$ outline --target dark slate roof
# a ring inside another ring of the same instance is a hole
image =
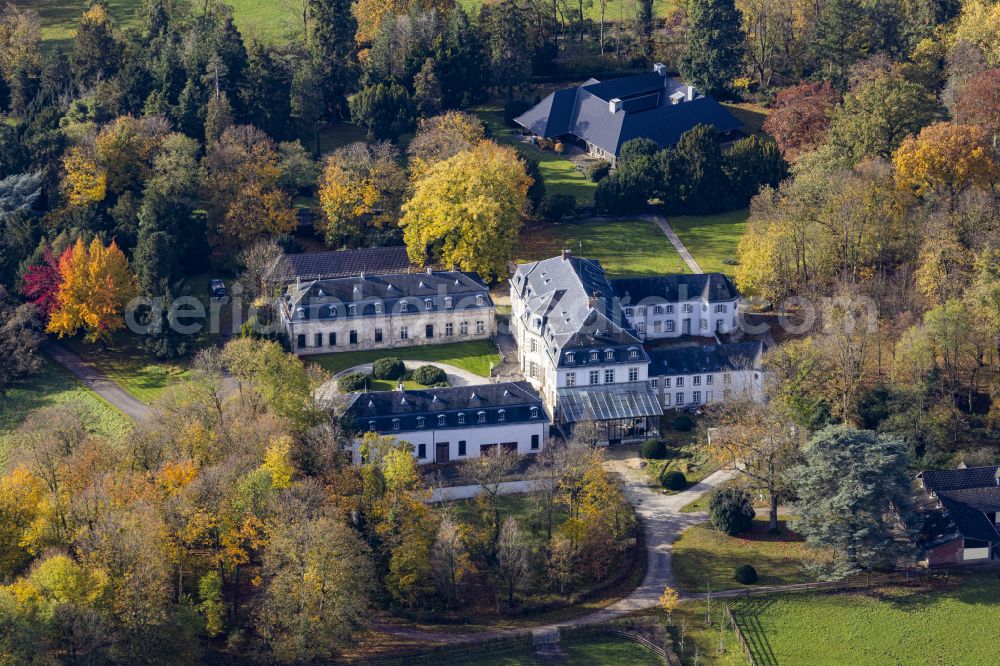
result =
[[[491,308],[493,304],[487,288],[477,274],[453,271],[444,272],[402,273],[382,275],[369,275],[305,282],[290,286],[285,296],[285,304],[289,311],[302,314],[301,320],[326,319],[349,315],[349,307],[354,304],[356,317],[380,314],[375,306],[380,305],[383,313],[400,313],[401,303],[406,300],[408,313],[417,313],[429,310]],[[450,308],[445,299],[451,299]]]
[[[598,421],[621,418],[634,418],[663,415],[655,392],[646,381],[621,384],[606,384],[558,389],[557,403],[559,412],[557,420],[561,423],[574,423],[586,421]]]
[[[650,362],[648,373],[650,377],[723,372],[753,368],[759,368],[760,358],[763,352],[763,346],[760,341],[713,345],[676,347],[655,349],[648,352]]]
[[[411,265],[405,246],[390,246],[337,251],[291,254],[284,257],[277,273],[278,279],[283,281],[327,279],[365,274],[370,275],[401,273],[410,270]]]
[[[425,429],[483,427],[531,421],[545,421],[546,417],[540,397],[529,383],[523,381],[460,387],[431,388],[419,390],[369,392],[357,394],[345,413],[345,418],[349,425],[359,431],[374,430],[380,433],[404,432]],[[484,411],[486,418],[485,423],[479,423],[477,415]],[[400,423],[398,430],[393,427],[393,419],[399,419]],[[420,417],[425,419],[423,429],[417,424]],[[464,424],[459,424],[459,414],[465,414]],[[439,425],[439,418],[444,415],[444,425]],[[502,409],[503,421],[499,420]],[[532,407],[536,410],[532,417]]]
[[[617,156],[622,143],[633,138],[648,137],[662,146],[675,145],[683,133],[698,124],[712,125],[720,132],[738,131],[743,125],[712,97],[697,95],[692,100],[673,104],[669,96],[677,91],[688,92],[688,87],[670,77],[662,76],[655,71],[603,82],[592,80],[580,86],[555,92],[517,118],[516,122],[534,134],[547,138],[572,134]],[[612,114],[608,104],[615,99],[621,100],[621,109]]]
[[[929,470],[921,472],[918,476],[923,482],[927,489],[937,491],[989,487],[997,486],[997,476],[1000,472],[1000,466],[983,466],[985,467],[962,468],[946,470]]]
[[[626,305],[636,305],[646,299],[663,300],[674,303],[687,300],[702,299],[710,303],[738,300],[740,295],[735,285],[729,277],[721,273],[705,273],[701,274],[680,274],[661,276],[617,279],[610,282],[617,297]]]
[[[964,538],[996,542],[1000,541],[1000,532],[994,522],[985,514],[1000,511],[1000,486],[997,482],[1000,466],[981,467],[923,471],[916,476],[923,484],[923,492],[918,493],[917,505],[924,523],[922,530],[925,547],[932,547],[944,543],[958,535]],[[935,505],[940,501],[941,507]]]

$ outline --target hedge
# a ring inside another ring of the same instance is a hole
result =
[[[373,375],[376,379],[387,380],[398,380],[403,378],[406,370],[403,361],[396,357],[384,357],[376,360],[373,365]]]

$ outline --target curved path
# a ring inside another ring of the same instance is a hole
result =
[[[127,392],[118,384],[96,369],[86,364],[79,356],[63,347],[53,344],[48,344],[45,350],[51,358],[82,382],[86,386],[120,411],[134,420],[140,420],[148,415],[151,410],[149,406],[137,399]]]
[[[471,386],[492,383],[492,378],[484,377],[450,364],[437,362],[414,360],[403,360],[404,365],[409,371],[425,365],[431,365],[442,369],[445,373],[450,386]],[[317,399],[327,400],[332,396],[340,394],[337,384],[337,378],[347,374],[357,372],[368,374],[372,373],[374,363],[365,363],[341,371],[335,374],[332,379],[319,387],[315,392]]]
[[[647,554],[647,569],[641,584],[627,596],[603,609],[558,622],[516,629],[470,633],[448,633],[401,627],[386,623],[376,623],[372,626],[379,631],[408,639],[452,643],[475,641],[528,631],[542,633],[555,630],[559,627],[587,625],[606,622],[640,610],[656,607],[665,586],[677,587],[671,564],[672,544],[684,529],[705,521],[708,517],[706,512],[681,513],[683,507],[732,478],[735,473],[728,471],[718,471],[686,490],[672,495],[666,495],[649,487],[638,467],[639,459],[632,457],[614,457],[606,464],[623,477],[627,498],[643,521]],[[701,598],[701,594],[679,593],[682,599]],[[727,596],[740,591],[713,593],[714,596]],[[616,452],[612,450],[609,455],[614,456]]]

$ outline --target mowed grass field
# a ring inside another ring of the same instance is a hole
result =
[[[749,208],[712,215],[667,217],[668,222],[704,272],[720,272],[730,275],[734,274],[735,264],[725,264],[726,260],[736,261],[738,245],[746,230],[749,213]]]
[[[500,357],[493,342],[488,339],[475,341],[436,345],[425,345],[403,348],[365,351],[345,352],[303,357],[307,363],[315,363],[330,373],[335,374],[358,365],[372,363],[379,358],[388,357],[396,357],[405,360],[430,361],[450,364],[484,377],[489,376],[491,361],[496,367],[500,362]]]
[[[53,361],[45,357],[43,369],[40,373],[13,385],[5,395],[0,395],[0,469],[4,466],[9,453],[11,435],[28,417],[31,413],[45,407],[57,405],[70,405],[75,408],[90,431],[113,440],[121,440],[131,427],[131,420],[74,378]]]
[[[886,664],[905,664],[909,666],[956,664],[983,665],[997,664],[996,626],[1000,613],[1000,577],[995,571],[966,577],[952,577],[949,582],[922,589],[893,588],[850,594],[788,595],[754,600],[755,616],[777,663],[817,666],[880,666]]]
[[[252,35],[266,41],[272,41],[301,29],[301,13],[300,0],[224,0],[234,9],[234,20],[246,40]],[[42,34],[43,44],[48,47],[68,44],[72,38],[81,15],[88,7],[87,0],[29,0],[18,4],[23,8],[32,8],[39,12],[42,22]],[[142,0],[106,0],[109,11],[119,29],[131,23],[142,6]]]
[[[673,565],[679,588],[690,592],[705,592],[710,583],[712,591],[747,587],[733,580],[735,569],[745,563],[754,566],[760,576],[756,586],[779,585],[807,582],[811,580],[801,569],[801,562],[814,556],[801,538],[790,532],[784,520],[780,521],[781,534],[769,535],[767,517],[757,516],[752,531],[742,535],[731,537],[717,530],[709,522],[684,530],[673,546]]]
[[[544,182],[547,195],[559,194],[573,196],[580,207],[592,207],[596,183],[592,182],[578,170],[573,162],[550,151],[542,151],[535,147],[519,140],[514,134],[512,129],[506,126],[503,121],[503,108],[501,103],[494,103],[469,109],[474,113],[487,125],[493,138],[499,142],[513,146],[523,154],[539,162],[539,171]]]
[[[531,229],[522,229],[516,251],[517,263],[538,260],[558,255],[562,249],[569,249],[576,255],[600,260],[610,277],[646,276],[659,274],[688,272],[686,265],[663,233],[654,222],[640,219],[593,218],[576,223],[551,224]]]
[[[589,664],[607,666],[650,666],[662,664],[661,660],[649,650],[635,643],[610,637],[600,637],[584,641],[563,641],[562,646],[566,654],[566,659],[560,663],[575,664]],[[536,658],[529,650],[521,650],[471,656],[466,659],[447,662],[455,666],[533,666],[553,663],[551,659]]]
[[[102,349],[96,345],[85,344],[75,339],[59,342],[78,355],[88,364],[104,374],[137,399],[147,404],[151,404],[167,389],[192,377],[192,372],[184,361],[168,362],[155,362],[141,350],[124,344],[112,344]]]

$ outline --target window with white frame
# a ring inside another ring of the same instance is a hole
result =
[[[432,310],[433,305],[432,300],[433,299],[425,299],[425,310]]]
[[[383,308],[384,306],[382,302],[376,302],[374,305],[375,313],[378,314],[383,314]]]
[[[348,306],[348,314],[351,316],[355,316],[357,312],[357,306],[353,304],[352,304]]]
[[[630,307],[626,307],[625,309],[624,307],[624,313],[626,317],[633,317],[635,313],[634,308]]]
[[[401,340],[405,340],[409,339],[409,332],[407,326],[401,326],[399,332],[399,337]]]
[[[664,388],[670,388],[671,386],[671,378],[669,377],[665,377],[663,381],[664,381]]]
[[[676,405],[681,407],[684,403],[684,393],[682,392],[677,392],[675,393],[675,397]]]
[[[701,403],[701,391],[694,391],[692,401],[696,403]]]
[[[636,324],[637,330],[640,334],[641,334],[645,333],[646,329],[646,324],[643,322],[639,322]]]
[[[706,376],[706,383],[707,385],[711,385],[713,384],[714,376],[710,374]]]
[[[685,382],[685,378],[683,377],[677,377],[676,382],[676,387],[680,388],[684,386]]]
[[[449,323],[451,322],[445,324],[445,337],[449,337],[453,336],[454,330],[453,323]]]
[[[639,355],[639,353],[637,349],[630,349],[629,352],[629,358],[632,359],[637,359]]]
[[[459,425],[464,425],[466,421],[466,415],[463,413],[459,413],[457,416],[457,420]]]
[[[669,393],[665,393],[663,397],[663,402],[664,406],[668,407],[671,406],[671,396]]]
[[[639,369],[632,367],[634,368],[629,368],[628,373],[629,381],[632,382],[638,381]]]
[[[530,361],[529,364],[529,376],[536,378],[538,377],[538,367],[536,361]]]
[[[590,352],[590,359],[591,361],[595,361],[599,360],[599,352],[595,350]]]
[[[576,385],[576,372],[570,372],[566,374],[566,386],[572,387]]]
[[[663,307],[658,305],[653,307],[653,314],[655,315],[659,315],[663,314]]]
[[[468,333],[468,322],[464,321],[460,323],[460,335],[464,336],[469,334]]]
[[[376,423],[374,420],[370,420],[369,423],[369,430],[374,431],[376,430]]]
[[[571,353],[566,353],[565,358],[567,363],[574,363],[574,354],[570,352]]]
[[[675,331],[675,322],[673,321],[667,321],[665,322],[666,332],[671,333]]]
[[[599,383],[599,371],[595,370],[589,372],[589,382],[591,385],[595,385]]]
[[[691,313],[693,310],[692,304],[688,303],[686,303],[682,305],[682,312],[687,313]]]
[[[612,350],[607,350],[605,353],[605,359],[608,360],[613,360],[614,358],[614,351]]]
[[[694,376],[693,379],[693,385],[696,386],[700,386],[701,384],[702,377],[700,376]]]
[[[615,379],[615,369],[606,369],[604,375],[604,383],[614,383]]]
[[[646,308],[645,306],[641,306],[637,308],[637,314],[640,316],[645,316],[646,312]]]
[[[403,300],[405,301],[400,301],[400,312],[404,313],[408,312],[408,305],[407,301]]]
[[[537,407],[531,407],[530,412],[530,417],[533,418],[538,418],[539,414],[539,411]]]
[[[674,312],[674,305],[670,304],[665,306],[665,310],[666,314],[673,314]]]
[[[453,300],[452,297],[445,297],[444,302],[444,307],[447,309],[451,309],[453,304]]]
[[[392,426],[393,430],[399,430],[400,428],[400,421],[397,417],[392,420]]]
[[[484,303],[484,297],[481,295],[477,295],[476,298],[476,305],[481,307]]]
[[[723,383],[728,385],[732,383],[732,374],[728,372],[723,374]]]
[[[423,417],[417,417],[417,427],[420,428],[424,428],[425,426],[425,418]]]
[[[727,312],[727,305],[723,304],[717,304],[714,311],[717,313],[723,313]]]
[[[445,426],[446,424],[446,415],[442,414],[441,413],[438,417],[438,426]]]
[[[480,320],[479,319],[476,323],[476,330],[477,334],[481,334],[480,335],[484,333],[484,321]]]
[[[505,410],[501,409],[499,410],[498,411],[498,421],[500,422],[504,422],[506,417],[506,413]]]
[[[481,411],[477,413],[477,422],[480,423],[485,423],[486,421],[486,413],[485,411]]]
[[[536,339],[532,338],[529,345],[530,351],[531,352],[533,353],[537,351],[537,344]]]

